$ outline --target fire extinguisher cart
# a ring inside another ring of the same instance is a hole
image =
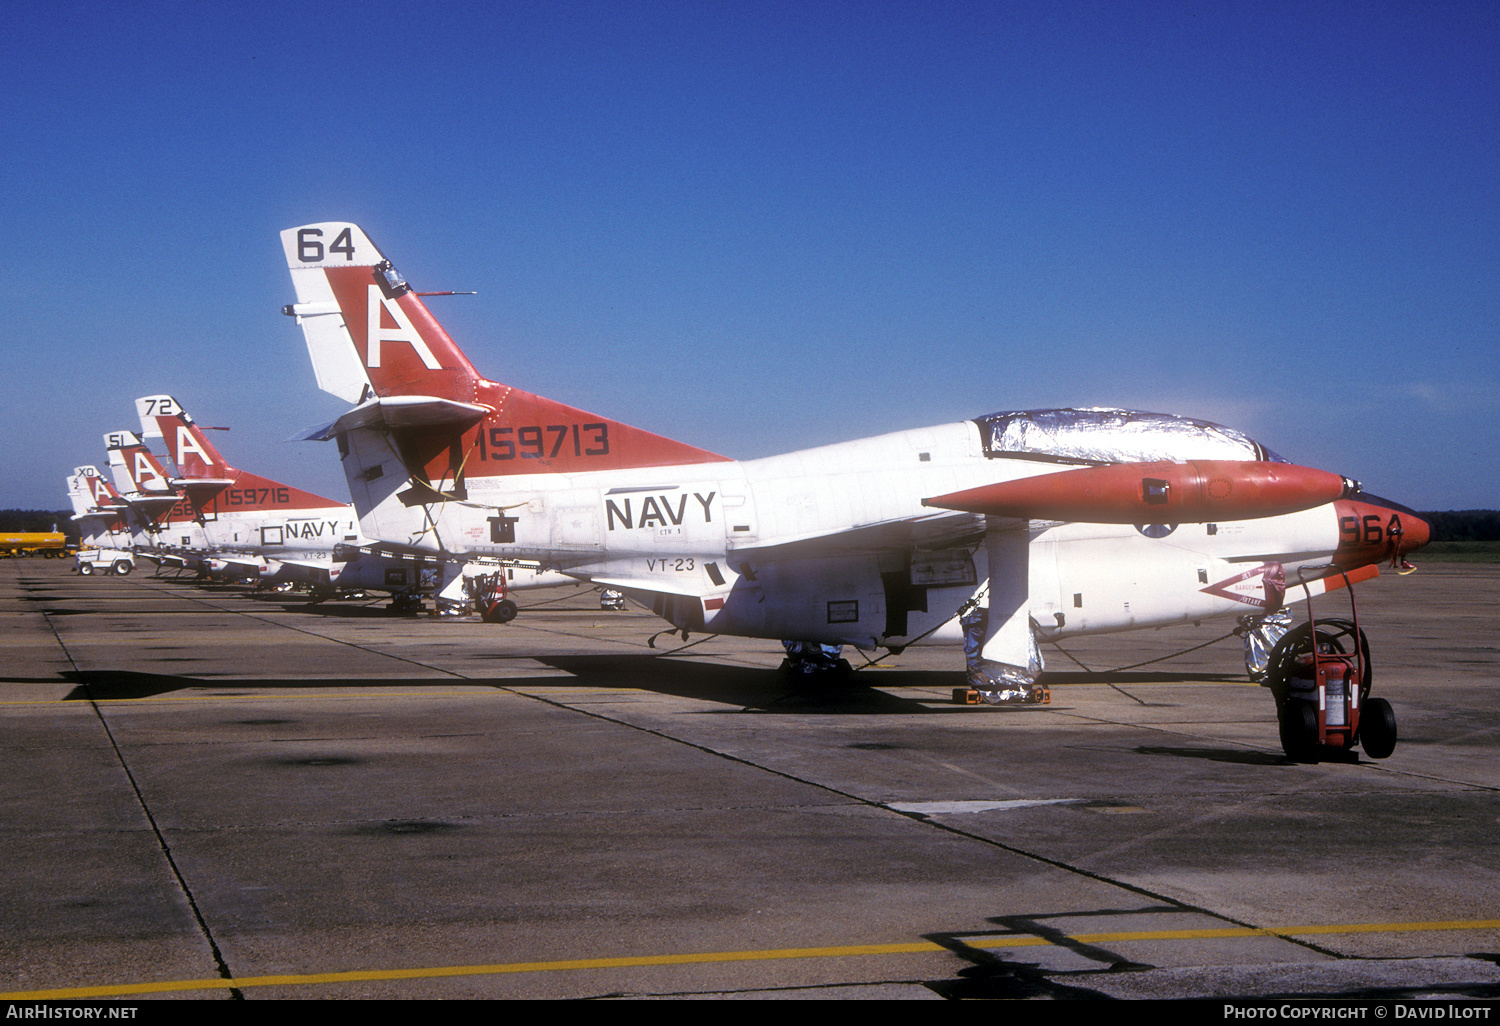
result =
[[[1394,712],[1386,699],[1370,697],[1372,674],[1368,643],[1358,623],[1357,601],[1346,571],[1332,564],[1298,569],[1298,576],[1306,599],[1308,621],[1290,631],[1277,643],[1269,659],[1267,683],[1275,696],[1281,744],[1288,758],[1297,762],[1316,762],[1324,749],[1348,750],[1359,744],[1370,758],[1383,759],[1391,754],[1398,739]],[[1350,603],[1351,619],[1315,617],[1309,581],[1334,572],[1341,574]]]
[[[508,589],[505,570],[501,569],[494,574],[478,575],[466,579],[475,609],[479,612],[484,622],[502,624],[507,623],[514,619],[518,611],[518,605],[507,597]]]

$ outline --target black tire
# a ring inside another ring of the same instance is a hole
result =
[[[508,599],[503,599],[490,605],[482,614],[483,622],[502,624],[507,623],[514,619],[518,612],[518,607],[514,602]]]
[[[1366,699],[1360,714],[1360,742],[1366,755],[1374,759],[1385,759],[1391,755],[1398,740],[1396,719],[1390,703],[1382,698]]]
[[[134,566],[127,560],[122,559],[115,561],[112,567],[113,573],[118,576],[128,576],[131,572]]]
[[[95,573],[93,565],[87,562],[78,564],[78,572],[84,576],[90,576]]]
[[[1290,700],[1285,702],[1279,714],[1279,730],[1281,743],[1287,758],[1294,762],[1314,763],[1318,761],[1317,724],[1317,712],[1312,703],[1302,700]]]

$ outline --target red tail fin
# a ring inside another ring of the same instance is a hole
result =
[[[130,431],[108,432],[104,437],[110,457],[110,465],[120,491],[126,495],[158,497],[177,494],[169,473],[156,456],[148,450],[140,438]]]
[[[238,511],[324,509],[348,505],[230,466],[204,432],[173,397],[165,395],[139,398],[136,403],[144,434],[163,437],[195,509],[200,515],[229,514]]]
[[[417,405],[406,405],[404,423],[394,411],[383,422],[402,433],[401,445],[414,455],[407,468],[415,478],[454,480],[458,477],[585,471],[726,461],[725,457],[483,378],[403,279],[356,225],[334,222],[289,229],[281,236],[299,301],[284,311],[296,316],[304,332],[321,388],[355,403],[399,397],[427,397],[474,405],[488,410],[480,421],[463,428],[456,447],[452,417],[433,407],[432,417],[447,416],[443,424],[424,422]]]
[[[212,479],[225,480],[232,478],[235,473],[204,433],[171,396],[158,395],[136,399],[136,404],[144,437],[163,437],[170,456],[182,478],[204,480]]]

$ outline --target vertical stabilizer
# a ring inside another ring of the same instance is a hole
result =
[[[122,430],[106,433],[104,437],[116,486],[127,499],[143,497],[158,498],[177,495],[169,473],[157,457],[147,449],[139,436],[132,432]]]
[[[146,436],[163,438],[180,475],[176,482],[186,488],[195,510],[200,516],[224,514],[241,510],[294,510],[343,508],[348,505],[231,466],[208,438],[204,431],[172,396],[164,395],[138,398],[135,403]]]
[[[165,441],[170,456],[182,479],[206,481],[213,480],[228,483],[236,474],[200,428],[173,397],[165,395],[137,398],[136,406],[144,438],[159,437]]]
[[[331,222],[282,231],[282,242],[299,302],[286,309],[304,329],[320,387],[354,404],[373,396],[422,395],[472,402],[480,376],[424,304],[356,224]]]
[[[382,447],[393,446],[411,488],[400,494],[407,505],[464,497],[463,478],[579,472],[724,462],[723,456],[483,378],[394,267],[356,225],[329,221],[286,230],[280,237],[299,301],[283,309],[303,328],[320,387],[361,407],[332,426],[331,435],[367,428],[383,433]],[[346,473],[374,472],[375,466],[352,467],[346,460]]]
[[[117,511],[126,505],[113,485],[101,475],[95,466],[76,467],[74,474],[68,478],[70,499],[74,507],[75,514],[97,513],[104,511]]]

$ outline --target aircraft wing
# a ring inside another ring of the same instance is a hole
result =
[[[973,513],[943,512],[867,525],[833,532],[818,533],[766,543],[752,543],[731,547],[731,555],[734,559],[771,561],[784,559],[921,549],[948,549],[982,544],[986,528],[986,516]],[[1019,527],[1026,521],[1014,520],[1013,525]]]

